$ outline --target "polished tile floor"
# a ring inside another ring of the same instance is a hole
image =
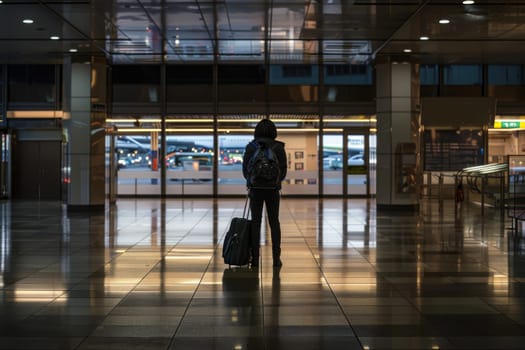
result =
[[[511,221],[495,209],[486,209],[482,215],[479,205],[466,205],[456,212],[452,203],[422,202],[419,213],[377,213],[375,201],[363,199],[297,199],[283,198],[281,211],[283,268],[272,269],[268,232],[264,228],[261,267],[257,270],[227,267],[221,259],[222,239],[231,218],[242,214],[244,199],[167,199],[121,199],[103,215],[67,213],[59,203],[1,201],[0,282],[0,349],[188,349],[273,350],[346,349],[525,349],[525,252],[509,238]]]

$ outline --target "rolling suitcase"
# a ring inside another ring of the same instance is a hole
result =
[[[248,198],[247,198],[244,206],[243,217],[236,217],[232,218],[229,228],[225,236],[223,244],[223,251],[222,255],[224,259],[225,264],[238,266],[247,265],[250,259],[251,231],[251,220],[248,219],[249,213],[249,208],[247,211]]]

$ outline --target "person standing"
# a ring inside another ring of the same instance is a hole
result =
[[[258,267],[259,263],[260,240],[260,236],[263,207],[266,206],[266,211],[271,233],[273,264],[274,267],[282,267],[281,257],[281,229],[279,219],[280,196],[281,184],[286,177],[287,169],[287,160],[284,143],[277,140],[277,130],[275,124],[269,119],[262,119],[256,126],[254,130],[254,138],[246,147],[243,159],[243,175],[247,181],[247,185],[249,193],[251,216],[252,221],[251,236],[251,267]],[[252,183],[250,164],[252,158],[258,150],[258,147],[265,147],[272,150],[277,159],[279,171],[277,179],[272,186],[259,187]]]

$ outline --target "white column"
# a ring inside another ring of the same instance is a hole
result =
[[[88,63],[64,63],[64,107],[70,116],[64,124],[66,131],[68,146],[67,155],[70,167],[70,179],[67,202],[68,208],[73,209],[103,209],[105,204],[105,134],[104,125],[106,113],[105,94],[106,72],[104,64],[94,62]]]
[[[419,64],[390,62],[376,64],[376,99],[377,135],[377,177],[376,196],[378,209],[418,209],[419,187],[417,183],[419,168],[419,130],[420,126],[419,95]]]

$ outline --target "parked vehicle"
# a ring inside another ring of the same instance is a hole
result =
[[[335,156],[330,156],[325,158],[324,161],[325,169],[338,170],[343,168],[343,166],[342,155],[337,155]],[[347,165],[351,167],[354,166],[361,166],[365,164],[364,162],[363,153],[359,153],[352,156],[348,158]]]

